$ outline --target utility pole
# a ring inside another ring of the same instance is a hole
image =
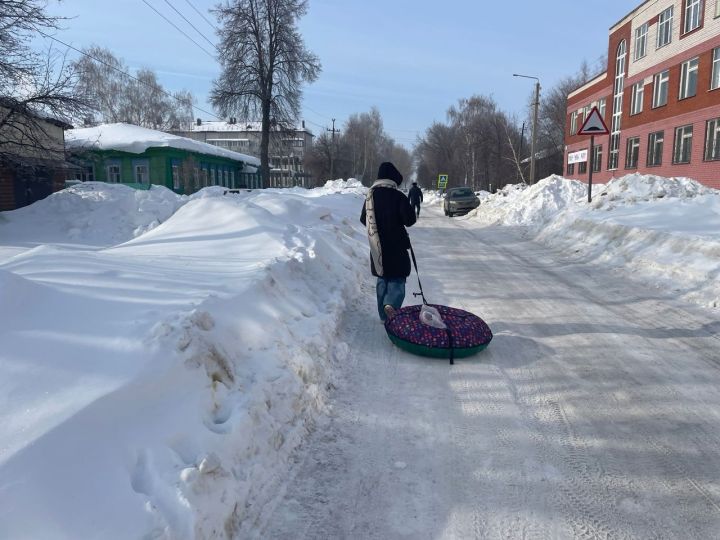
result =
[[[514,77],[519,77],[533,79],[536,81],[534,107],[531,147],[531,163],[529,183],[534,184],[536,180],[535,176],[536,162],[537,129],[538,118],[539,114],[539,100],[541,87],[539,78],[536,77],[518,74],[513,74]]]
[[[328,132],[332,132],[332,139],[330,151],[330,176],[331,176],[330,180],[334,180],[334,164],[335,142],[335,134],[340,131],[335,129],[335,124],[336,120],[334,117],[332,120],[333,127],[330,129],[326,128]]]

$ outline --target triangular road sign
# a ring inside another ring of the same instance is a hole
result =
[[[578,132],[577,135],[608,135],[610,132],[601,115],[597,107],[594,107]]]

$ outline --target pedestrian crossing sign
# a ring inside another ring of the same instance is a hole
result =
[[[438,189],[443,189],[447,187],[448,179],[448,175],[446,174],[440,174],[438,177]]]

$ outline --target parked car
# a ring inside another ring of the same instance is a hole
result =
[[[452,188],[448,191],[444,201],[444,214],[451,217],[457,214],[466,213],[476,208],[480,205],[480,200],[473,192],[471,188],[466,187]]]

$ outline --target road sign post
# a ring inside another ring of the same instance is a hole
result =
[[[592,180],[594,165],[594,135],[609,135],[609,131],[605,122],[597,107],[593,107],[577,134],[580,135],[590,135],[590,144],[588,160],[589,168],[588,195],[588,203],[592,203]]]

